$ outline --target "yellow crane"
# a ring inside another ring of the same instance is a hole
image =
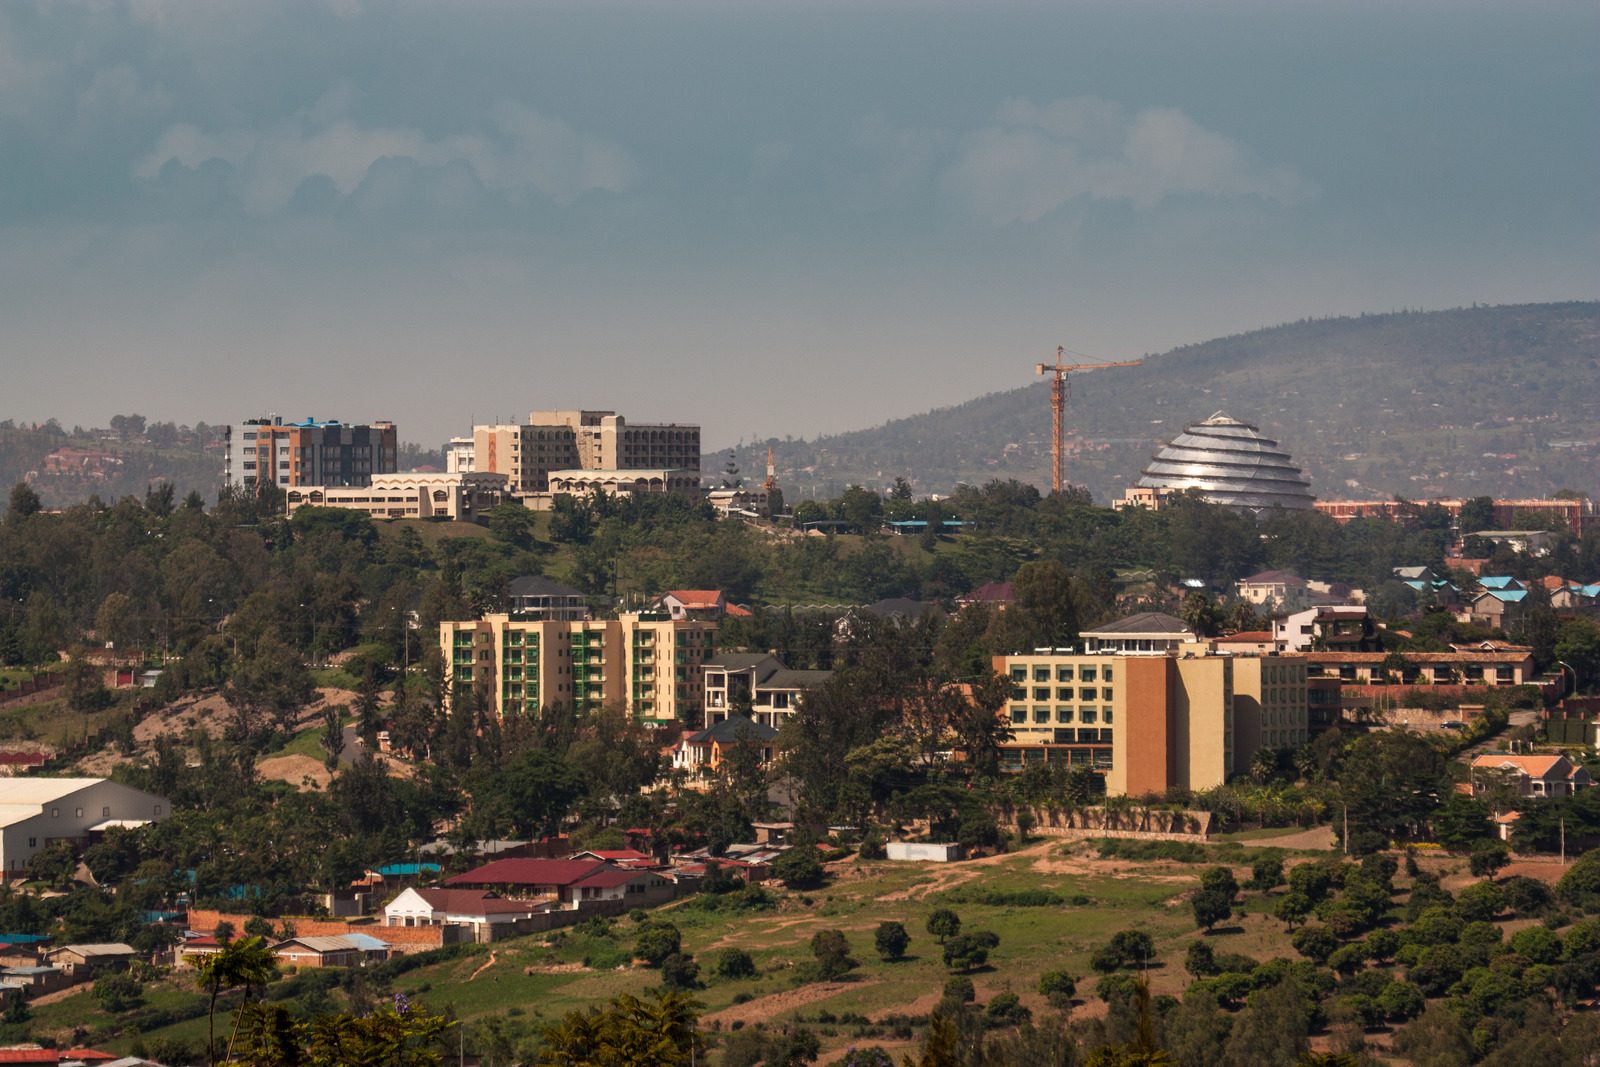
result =
[[[1136,366],[1142,364],[1143,359],[1128,361],[1068,363],[1063,362],[1066,351],[1063,346],[1058,346],[1055,364],[1036,363],[1036,373],[1041,376],[1053,373],[1052,396],[1053,431],[1052,436],[1052,491],[1059,493],[1064,489],[1063,472],[1063,425],[1066,402],[1070,395],[1069,373],[1073,371],[1083,371],[1106,368]]]

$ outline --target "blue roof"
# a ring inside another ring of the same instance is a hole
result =
[[[418,876],[427,873],[439,873],[443,871],[441,865],[433,863],[395,863],[383,865],[377,868],[377,873],[384,877]]]
[[[51,941],[53,939],[49,935],[27,934],[16,934],[6,933],[0,935],[0,943],[13,944],[32,944]]]
[[[1529,591],[1522,589],[1513,590],[1497,589],[1489,589],[1488,594],[1505,603],[1519,603],[1527,597]]]
[[[364,951],[383,951],[389,948],[388,943],[366,934],[353,933],[344,935],[354,946]]]
[[[1481,587],[1488,590],[1500,590],[1513,588],[1519,584],[1514,577],[1506,576],[1480,576],[1478,580]]]

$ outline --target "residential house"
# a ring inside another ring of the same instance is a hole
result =
[[[284,966],[320,968],[361,966],[368,962],[380,962],[388,957],[389,949],[386,942],[366,934],[348,934],[333,936],[297,936],[278,943],[270,949],[275,959]]]
[[[993,611],[1003,611],[1014,602],[1014,588],[1011,582],[992,581],[982,585],[968,593],[956,598],[958,608],[963,609],[977,605],[983,605]]]
[[[471,889],[413,888],[406,889],[384,907],[385,926],[457,925],[469,928],[475,941],[487,943],[518,931],[518,920],[526,920],[543,909],[541,902],[503,898],[492,892]]]
[[[445,880],[444,885],[449,888],[494,890],[508,896],[531,896],[546,895],[559,898],[565,890],[585,877],[609,866],[601,861],[582,859],[537,859],[513,858],[492,861]]]
[[[527,575],[511,580],[506,589],[506,608],[512,618],[519,621],[585,621],[593,617],[587,598],[581,591],[542,576]]]
[[[1523,588],[1486,588],[1470,600],[1460,620],[1475,625],[1504,630],[1514,626],[1522,617],[1529,591]]]
[[[697,590],[681,589],[668,591],[655,602],[654,610],[665,612],[673,619],[719,620],[729,613],[729,604],[722,590]]]
[[[620,902],[628,908],[653,906],[672,900],[676,892],[673,882],[654,871],[608,866],[582,878],[563,891],[561,899],[564,904],[579,907],[601,901]]]
[[[1376,625],[1365,604],[1337,604],[1316,606],[1274,621],[1272,625],[1274,647],[1279,652],[1305,652],[1313,649],[1325,651],[1380,651],[1382,646]]]
[[[67,945],[48,951],[45,956],[49,963],[60,969],[74,982],[88,981],[106,971],[124,968],[139,956],[136,949],[124,943],[88,943]]]
[[[1302,578],[1290,572],[1279,570],[1267,570],[1239,580],[1235,583],[1235,592],[1240,600],[1272,611],[1291,612],[1301,609],[1307,601],[1307,582]]]
[[[715,772],[737,746],[749,746],[755,749],[760,763],[764,766],[771,763],[775,755],[775,741],[778,731],[762,722],[734,715],[722,717],[705,729],[684,735],[673,751],[673,768],[694,772]]]
[[[1493,797],[1497,787],[1509,787],[1517,798],[1536,799],[1568,796],[1594,785],[1594,781],[1587,770],[1564,755],[1517,755],[1494,753],[1477,756],[1470,765],[1473,795]]]
[[[1547,530],[1482,530],[1464,536],[1481,538],[1498,546],[1507,546],[1516,552],[1536,556],[1548,556],[1554,544],[1555,536]]]
[[[752,719],[775,731],[793,715],[805,693],[831,678],[831,671],[791,670],[776,656],[756,653],[727,653],[707,659],[703,666],[704,705],[704,724],[708,729],[738,710],[747,708]]]

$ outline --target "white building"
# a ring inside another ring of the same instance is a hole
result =
[[[546,909],[549,903],[501,898],[494,893],[468,889],[421,889],[413,887],[406,889],[384,907],[385,926],[426,926],[459,925],[470,928],[476,942],[489,942],[515,932],[518,922]]]
[[[311,506],[342,508],[361,511],[375,518],[445,518],[469,522],[508,499],[506,475],[480,472],[403,472],[372,477],[368,486],[303,486],[285,490],[286,512],[291,515],[301,508]]]
[[[161,819],[171,811],[167,799],[103,778],[23,778],[0,778],[0,871],[6,881],[24,877],[33,857],[55,841],[67,841],[79,848],[88,845],[95,835],[111,828],[140,826]]]

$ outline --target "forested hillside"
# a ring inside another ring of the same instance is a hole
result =
[[[1319,498],[1545,495],[1561,487],[1593,491],[1600,438],[1600,303],[1572,302],[1309,320],[1148,355],[1142,366],[1081,374],[1072,379],[1068,477],[1103,501],[1117,497],[1136,477],[1153,450],[1187,424],[1220,410],[1260,426],[1304,466]],[[791,501],[816,492],[829,497],[853,481],[878,489],[905,475],[918,492],[948,492],[954,484],[1005,477],[1048,485],[1050,419],[1047,381],[1041,378],[1028,385],[871,429],[808,441],[774,441],[778,473]],[[735,460],[745,473],[762,470],[768,441],[741,446]],[[726,454],[707,458],[706,470],[721,471]]]

